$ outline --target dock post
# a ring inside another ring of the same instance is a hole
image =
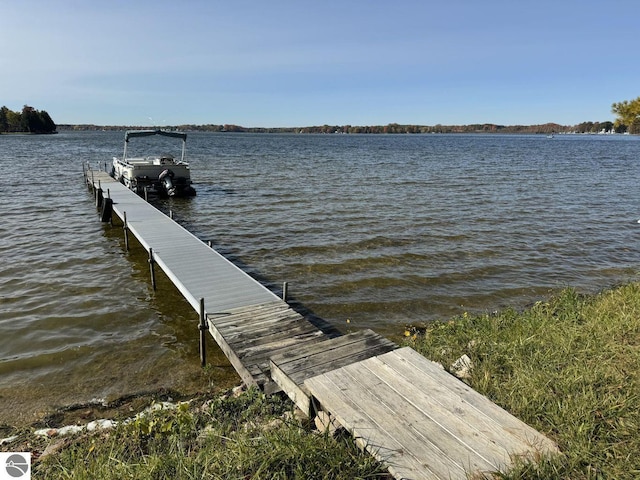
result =
[[[170,209],[169,212],[169,218],[173,220],[173,218],[174,218],[172,209]]]
[[[153,249],[149,247],[149,260],[151,280],[152,285],[154,292],[156,289],[156,282],[154,266]]]
[[[284,281],[286,282],[283,282],[282,293],[282,300],[285,302],[287,302],[288,292],[288,282]]]
[[[110,215],[109,218],[109,223],[110,227],[113,227],[113,215]],[[107,189],[107,199],[111,199],[110,194],[110,189]]]
[[[144,197],[145,201],[149,202],[148,201],[148,189],[145,185],[144,190]]]
[[[129,249],[129,243],[128,232],[127,219],[126,212],[127,211],[123,212],[123,227],[125,243],[125,248],[127,252]]]
[[[208,240],[207,245],[208,243],[209,248],[213,248],[213,245],[211,240]]]
[[[103,192],[99,183],[98,189],[96,191],[96,208],[101,210],[103,202],[104,198]]]
[[[204,298],[200,298],[200,323],[199,327],[200,333],[200,352],[201,366],[204,368],[206,365],[206,335],[205,333],[208,329],[205,312]]]

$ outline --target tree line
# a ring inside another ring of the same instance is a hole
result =
[[[43,110],[39,111],[26,104],[20,112],[11,110],[5,106],[0,107],[0,133],[32,133],[43,134],[56,132],[57,127],[47,112]]]
[[[579,133],[598,133],[604,130],[608,132],[615,128],[614,123],[610,121],[600,122],[589,121],[569,126],[552,123],[537,125],[513,125],[509,126],[493,124],[443,125],[439,124],[431,126],[393,123],[385,125],[362,126],[342,125],[326,125],[298,127],[246,127],[230,124],[206,124],[202,125],[190,124],[155,126],[102,126],[89,124],[77,125],[58,125],[59,130],[112,130],[162,128],[185,131],[220,132],[269,133],[303,133],[326,134],[415,134],[438,133],[503,133],[526,134]],[[619,127],[615,132],[623,133],[625,128]]]

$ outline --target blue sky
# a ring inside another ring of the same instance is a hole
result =
[[[245,126],[382,125],[394,122],[419,125],[489,123],[510,125],[554,122],[571,125],[584,121],[612,121],[611,103],[640,97],[640,61],[637,42],[640,1],[561,0],[526,2],[511,0],[425,0],[261,1],[173,0],[136,1],[0,0],[0,104],[19,111],[26,104],[48,112],[56,123],[91,123],[101,125],[237,124]]]

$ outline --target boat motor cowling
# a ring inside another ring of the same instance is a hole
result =
[[[169,169],[164,169],[159,176],[159,180],[162,185],[165,189],[168,195],[171,196],[175,193],[175,187],[173,184],[174,172]]]

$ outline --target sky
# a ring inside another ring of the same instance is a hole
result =
[[[25,104],[48,112],[56,124],[159,126],[191,124],[233,124],[248,127],[285,127],[323,125],[385,125],[391,123],[425,125],[491,123],[503,125],[528,125],[552,122],[570,126],[585,121],[613,121],[612,103],[640,97],[640,52],[637,47],[640,13],[639,0],[545,0],[529,1],[503,0],[341,0],[306,1],[184,0],[82,0],[0,0],[0,104],[18,112]]]

